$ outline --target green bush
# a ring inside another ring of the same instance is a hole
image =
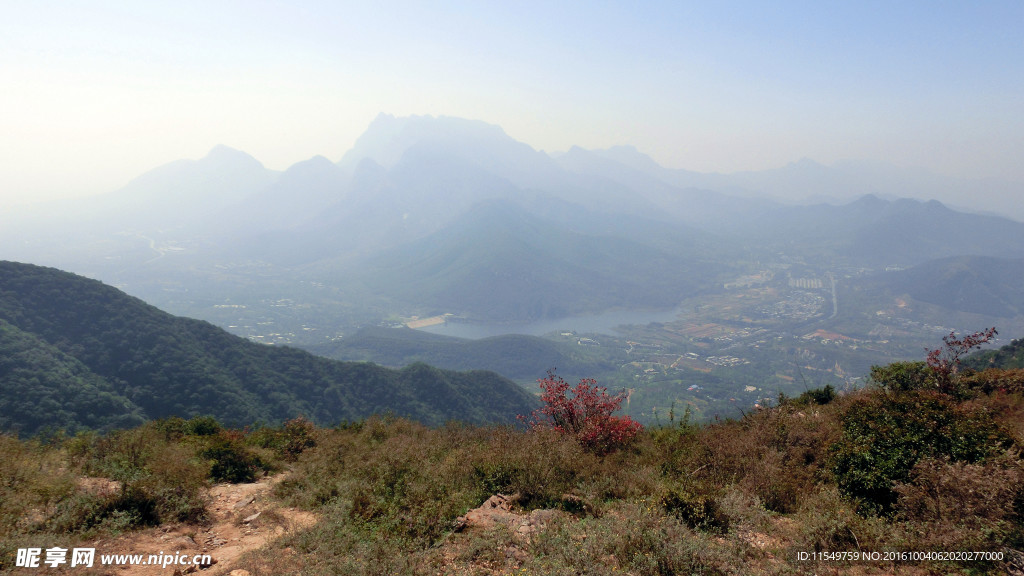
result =
[[[689,527],[707,532],[724,534],[728,532],[730,524],[730,519],[722,510],[717,500],[709,495],[695,495],[683,490],[674,490],[663,496],[660,501],[662,506],[669,512],[677,516],[687,523]]]
[[[913,362],[898,362],[883,366],[872,366],[870,372],[870,380],[885,389],[893,392],[932,389],[936,389],[936,382],[932,371],[925,362],[921,361]]]
[[[135,527],[155,524],[156,518],[154,502],[136,489],[125,492],[103,496],[84,492],[78,492],[59,502],[45,522],[45,530],[55,533],[89,532],[96,527],[115,532],[122,532]]]
[[[254,481],[258,473],[268,468],[263,461],[243,444],[241,434],[225,431],[221,431],[211,439],[210,443],[199,453],[201,457],[212,461],[210,471],[210,478],[218,482],[241,483]]]
[[[218,433],[223,429],[214,417],[210,416],[197,416],[188,420],[175,416],[156,420],[152,424],[155,428],[165,434],[168,440],[177,440],[187,436],[211,436]]]
[[[223,428],[221,426],[213,416],[197,416],[185,422],[185,430],[186,434],[194,436],[211,436],[221,432]]]
[[[1007,449],[1012,443],[1011,439],[994,421],[987,411],[964,404],[958,404],[949,397],[935,392],[912,391],[899,393],[864,395],[856,399],[842,415],[842,438],[831,447],[831,468],[841,493],[855,501],[862,512],[890,514],[898,496],[893,486],[897,482],[905,482],[914,466],[923,458],[947,458],[955,462],[977,462]]]
[[[837,395],[833,385],[826,385],[826,387],[808,390],[801,394],[796,400],[798,403],[809,404],[826,405],[836,399]]]
[[[246,440],[249,444],[274,451],[276,456],[288,462],[294,462],[303,451],[316,446],[316,427],[308,420],[301,416],[287,421],[279,428],[266,427],[260,428],[250,433]]]

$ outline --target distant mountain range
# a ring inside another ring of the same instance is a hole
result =
[[[717,411],[737,396],[715,363],[694,364],[714,374],[686,369],[690,354],[751,358],[735,368],[751,386],[805,377],[785,372],[818,331],[834,332],[858,341],[813,365],[822,379],[866,362],[864,354],[896,354],[918,344],[889,342],[889,336],[927,338],[944,326],[996,325],[1016,329],[1024,319],[1024,222],[976,210],[968,212],[937,200],[1015,190],[993,182],[949,182],[910,171],[846,164],[826,167],[805,159],[777,170],[724,175],[667,169],[630,146],[547,154],[511,138],[499,127],[479,121],[444,117],[396,117],[381,115],[337,163],[321,155],[274,172],[244,152],[218,145],[205,158],[168,163],[103,196],[0,212],[0,259],[34,263],[78,274],[12,263],[0,265],[0,426],[28,433],[50,426],[106,428],[168,415],[213,414],[231,424],[274,422],[300,414],[326,424],[388,410],[434,424],[450,418],[474,422],[506,421],[533,408],[536,399],[505,377],[528,383],[552,367],[568,378],[597,375],[626,389],[647,382],[649,369],[666,377],[632,394],[631,409],[640,412],[685,397]],[[739,342],[693,341],[694,325],[663,336],[677,359],[657,358],[656,347],[626,356],[633,343],[595,351],[577,344],[519,336],[460,341],[377,327],[437,316],[490,328],[527,324],[574,326],[574,318],[618,312],[632,318],[681,308],[695,321],[764,340],[745,354]],[[370,360],[394,367],[330,360],[287,347],[256,345],[207,323],[180,317],[201,318],[256,341],[301,345],[338,360]],[[715,398],[696,397],[689,386],[715,388]],[[652,364],[623,369],[647,355]],[[1003,214],[1024,219],[1010,207]]]
[[[0,257],[49,265],[101,279],[171,311],[212,319],[221,317],[211,307],[231,302],[255,308],[262,301],[289,299],[318,310],[317,317],[348,326],[391,315],[455,314],[471,320],[520,321],[624,308],[669,308],[687,298],[720,290],[724,281],[780,256],[796,261],[827,262],[827,267],[905,268],[959,255],[1024,259],[1024,223],[1000,217],[960,212],[935,201],[882,198],[911,183],[931,182],[903,172],[886,181],[887,171],[846,165],[829,168],[805,160],[775,171],[714,176],[667,169],[630,147],[591,151],[575,148],[553,157],[512,139],[500,128],[483,122],[445,117],[396,118],[382,114],[337,164],[318,156],[277,174],[243,152],[218,147],[202,160],[174,162],[143,175],[120,190],[101,197],[0,215]],[[784,189],[789,196],[829,198],[838,203],[789,204],[777,201]]]
[[[417,363],[396,371],[368,363],[338,362],[295,349],[255,344],[202,321],[172,316],[100,282],[49,268],[0,261],[0,430],[31,434],[47,428],[76,429],[126,427],[151,418],[210,414],[227,424],[275,423],[301,414],[325,425],[387,412],[437,425],[451,419],[469,422],[511,422],[519,414],[528,414],[537,404],[532,396],[514,383],[488,371],[452,372]]]
[[[605,150],[588,151],[681,189],[697,189],[714,190],[737,197],[806,205],[820,203],[844,204],[868,194],[890,199],[909,198],[921,200],[939,200],[957,209],[980,213],[1007,215],[1019,221],[1024,220],[1024,212],[1018,200],[1022,189],[1022,183],[992,179],[970,180],[942,176],[919,169],[898,167],[878,162],[845,161],[826,166],[807,158],[792,162],[780,168],[727,174],[698,172],[665,168],[631,146],[618,146]],[[983,206],[971,205],[979,196],[983,198]],[[582,149],[574,148],[569,153]]]

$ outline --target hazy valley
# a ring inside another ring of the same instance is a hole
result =
[[[274,173],[243,152],[219,146],[201,160],[172,162],[105,196],[5,212],[0,258],[55,267],[98,279],[171,313],[207,320],[254,342],[295,345],[337,359],[371,361],[398,368],[418,360],[446,368],[491,369],[528,387],[549,368],[631,391],[628,412],[648,422],[671,407],[689,404],[702,416],[733,415],[778,396],[829,384],[844,388],[859,384],[871,365],[916,358],[945,334],[996,325],[1007,339],[1023,334],[1024,223],[996,216],[956,211],[935,201],[879,198],[896,180],[880,181],[877,170],[853,179],[849,166],[831,169],[806,161],[767,174],[702,175],[664,169],[631,147],[548,155],[508,137],[498,126],[443,116],[399,118],[381,115],[338,163],[319,156]],[[525,334],[531,336],[440,341],[422,331],[366,329],[409,325],[449,335]],[[806,190],[810,203],[780,203],[772,195],[788,182],[791,190]],[[832,203],[814,203],[813,197],[832,197]]]

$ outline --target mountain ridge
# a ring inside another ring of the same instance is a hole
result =
[[[268,299],[309,299],[338,317],[358,307],[379,318],[449,312],[454,303],[471,316],[513,321],[572,311],[594,313],[607,307],[672,307],[701,289],[719,290],[725,276],[750,274],[756,263],[778,259],[819,262],[828,267],[909,267],[932,259],[971,254],[998,257],[1024,257],[1024,224],[1003,218],[960,213],[934,203],[867,196],[842,204],[793,205],[725,193],[718,180],[701,180],[692,173],[664,168],[632,147],[589,152],[578,147],[554,158],[508,136],[500,127],[477,120],[426,116],[402,118],[381,115],[338,164],[320,156],[298,163],[283,173],[267,171],[242,152],[216,147],[207,157],[136,179],[133,190],[152,180],[153,188],[131,196],[162,198],[142,214],[115,193],[99,211],[116,217],[91,221],[87,210],[62,222],[84,219],[88,234],[46,218],[0,233],[0,257],[36,262],[100,278],[172,311],[210,318],[224,318],[208,307],[249,295],[246,305],[265,306]],[[813,161],[796,162],[778,172],[833,173]],[[229,184],[232,162],[250,171],[253,181]],[[219,159],[225,164],[200,187],[188,184]],[[222,199],[221,205],[192,206],[189,198],[212,196]],[[505,201],[507,209],[489,212],[478,207]],[[439,267],[441,260],[466,264],[459,269]],[[400,275],[402,269],[423,271],[419,278]],[[520,213],[541,224],[524,227]],[[434,268],[418,259],[432,254]],[[495,307],[492,302],[507,297],[515,300]],[[587,296],[572,301],[574,291]]]
[[[395,371],[372,364],[336,362],[294,348],[257,345],[203,321],[173,316],[99,282],[50,268],[0,261],[0,322],[9,347],[4,356],[24,353],[26,337],[47,344],[43,347],[65,370],[83,372],[85,382],[109,395],[112,403],[123,402],[123,410],[110,415],[105,425],[116,426],[125,419],[212,414],[234,425],[281,421],[301,414],[324,425],[390,411],[436,425],[450,419],[483,422],[509,422],[534,406],[531,396],[512,382],[487,372],[455,373],[417,364]],[[33,381],[10,376],[18,366],[7,366],[2,402],[11,405],[30,392],[55,400],[59,378],[25,390]],[[9,414],[8,426],[20,425],[27,432],[39,423]],[[72,423],[84,425],[95,415],[77,414]],[[72,412],[90,407],[64,403],[58,408]]]

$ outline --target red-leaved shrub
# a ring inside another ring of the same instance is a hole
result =
[[[549,370],[546,377],[538,380],[540,386],[543,391],[541,397],[544,406],[534,412],[529,423],[531,427],[550,427],[575,438],[584,449],[599,455],[605,455],[625,447],[632,443],[642,428],[640,424],[627,416],[612,416],[619,409],[624,398],[624,394],[612,396],[608,394],[606,388],[598,386],[595,379],[583,378],[570,392],[569,383]]]
[[[931,349],[927,350],[926,362],[936,378],[939,391],[947,394],[955,392],[956,384],[956,377],[959,371],[962,358],[976,348],[979,348],[993,339],[998,333],[994,326],[985,330],[973,333],[957,339],[955,331],[943,338],[944,347],[937,349]]]

